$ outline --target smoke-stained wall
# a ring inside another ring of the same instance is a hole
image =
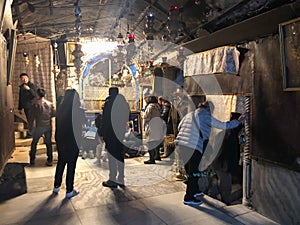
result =
[[[300,128],[299,117],[300,119],[300,91],[283,91],[283,79],[281,63],[280,44],[278,36],[274,36],[256,41],[249,44],[250,51],[254,51],[254,68],[252,122],[252,160],[251,203],[259,212],[276,221],[282,224],[298,224],[300,220],[299,212],[300,208],[300,193],[299,189],[300,181],[300,167],[299,163],[300,153],[300,144],[299,140]]]
[[[300,91],[283,91],[283,78],[281,62],[280,46],[278,36],[264,39],[251,43],[251,51],[254,51],[254,63],[255,67],[253,89],[253,149],[252,156],[258,159],[264,159],[278,164],[284,167],[298,171],[300,171],[300,164],[296,161],[300,156],[300,144],[299,140],[300,126],[299,120],[300,116]]]
[[[0,131],[1,129],[0,136],[0,177],[2,173],[5,165],[7,161],[10,157],[13,151],[15,145],[14,136],[14,131],[10,128],[14,127],[13,118],[14,120],[13,109],[12,86],[7,84],[7,42],[1,33],[0,38],[0,66],[1,70],[0,77],[0,97],[1,95],[0,102]]]

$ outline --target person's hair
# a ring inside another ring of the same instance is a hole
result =
[[[37,95],[42,98],[43,97],[45,96],[45,92],[46,93],[44,89],[40,88],[38,88],[37,91]]]
[[[75,134],[78,130],[75,123],[81,121],[77,121],[78,111],[80,107],[80,100],[78,92],[74,89],[70,89],[66,90],[62,100],[61,101],[57,108],[56,115],[56,135],[58,135],[58,137],[62,137],[66,135],[71,135]],[[74,120],[74,125],[73,123]]]
[[[60,106],[63,105],[62,109],[63,108],[65,109],[72,109],[73,105],[75,104],[76,107],[80,107],[80,98],[78,92],[74,89],[69,89],[65,91],[65,93],[60,102]]]
[[[119,91],[118,87],[113,87],[109,88],[109,95],[118,95]]]
[[[210,101],[206,101],[199,103],[197,107],[198,108],[203,108],[209,111],[213,112],[214,108],[214,104]]]
[[[149,96],[149,100],[148,103],[158,103],[157,98],[156,96]]]
[[[170,101],[168,99],[161,97],[160,101],[166,103],[170,103]]]
[[[21,73],[19,77],[22,78],[20,77],[25,76],[29,77],[27,73]]]

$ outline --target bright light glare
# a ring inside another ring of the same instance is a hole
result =
[[[117,48],[117,42],[87,42],[82,44],[82,51],[83,51],[85,55],[91,55],[108,52],[112,52],[113,50]]]

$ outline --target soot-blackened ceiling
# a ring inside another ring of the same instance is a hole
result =
[[[70,40],[74,40],[76,35],[75,20],[75,8],[80,7],[80,27],[81,37],[91,37],[115,39],[121,32],[124,36],[127,32],[134,33],[136,40],[141,41],[146,39],[145,31],[146,16],[153,12],[155,17],[151,33],[156,41],[162,39],[176,43],[183,43],[216,31],[285,4],[296,2],[293,0],[191,0],[179,0],[175,1],[169,0],[13,0],[12,9],[14,21],[18,20],[18,33],[23,33],[30,32],[49,39],[56,39],[63,36]],[[178,14],[173,15],[169,21],[170,14],[174,13],[174,6],[178,6]],[[170,35],[170,30],[179,28],[179,32],[175,34]]]

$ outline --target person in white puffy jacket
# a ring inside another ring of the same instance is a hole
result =
[[[181,121],[178,127],[178,134],[174,142],[185,168],[187,177],[188,178],[187,182],[186,193],[184,197],[184,204],[190,205],[194,205],[201,204],[201,200],[198,199],[194,196],[199,193],[198,186],[198,180],[201,174],[198,168],[210,135],[212,127],[225,130],[234,128],[240,125],[245,119],[245,115],[243,115],[237,120],[222,122],[213,117],[211,113],[211,108],[213,107],[213,103],[209,101],[204,102],[199,104],[196,110],[187,114]]]
[[[147,138],[147,146],[149,154],[149,160],[143,162],[146,164],[155,164],[155,160],[160,160],[159,146],[163,139],[165,131],[164,125],[164,121],[161,118],[161,108],[155,96],[150,96],[149,99],[149,103],[143,115],[143,118],[145,126],[145,134]]]

